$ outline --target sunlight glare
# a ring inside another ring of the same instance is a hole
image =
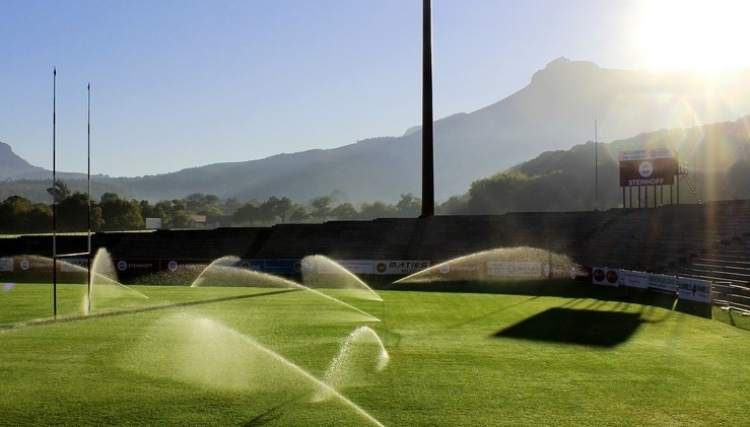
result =
[[[746,18],[750,13],[750,2],[745,0],[655,0],[642,2],[640,6],[640,18],[635,37],[636,48],[641,52],[645,67],[654,71],[675,71],[688,70],[712,74],[731,68],[747,67],[750,62],[745,51],[750,41],[750,34],[746,28]]]

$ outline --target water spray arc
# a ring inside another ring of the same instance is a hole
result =
[[[383,426],[378,420],[333,387],[317,378],[303,368],[255,340],[250,336],[210,318],[184,313],[177,313],[163,319],[156,324],[123,362],[122,366],[126,369],[150,376],[195,384],[219,390],[230,390],[234,392],[256,392],[288,395],[292,392],[313,398],[323,395],[336,400],[354,411],[370,425]]]
[[[206,267],[192,283],[190,287],[213,286],[229,286],[248,287],[296,289],[302,291],[307,291],[314,295],[322,298],[348,310],[353,311],[363,316],[367,321],[380,322],[380,319],[352,305],[314,289],[291,280],[265,273],[241,268],[239,258],[235,256],[225,256],[214,261]]]

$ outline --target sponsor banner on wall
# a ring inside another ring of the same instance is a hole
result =
[[[259,259],[242,259],[237,262],[237,267],[244,269],[256,271],[263,271],[264,265],[264,261]]]
[[[649,273],[631,271],[627,270],[619,270],[619,285],[629,287],[643,289],[647,289],[649,285]]]
[[[160,267],[160,261],[157,259],[141,259],[129,260],[122,259],[118,260],[112,260],[118,272],[132,274],[142,274],[154,272],[158,272]]]
[[[374,274],[374,261],[368,260],[337,260],[334,262],[348,271],[354,274]],[[340,273],[335,265],[330,265],[325,273]]]
[[[0,257],[0,272],[10,272],[14,271],[14,259],[11,257]]]
[[[40,258],[15,258],[15,270],[24,272],[29,271],[39,272],[40,271],[47,271],[51,272],[53,263],[52,259]]]
[[[493,261],[489,261],[486,263],[488,276],[509,277],[542,277],[543,274],[541,262],[527,262]]]
[[[612,269],[604,267],[594,267],[592,270],[592,283],[598,285],[617,287],[619,278],[619,269]]]
[[[210,265],[211,261],[204,259],[170,259],[168,260],[160,260],[160,265],[159,267],[160,271],[174,272],[195,266],[205,266]]]
[[[297,259],[267,259],[263,261],[263,270],[261,271],[271,274],[300,274],[302,270],[301,265],[301,260]]]
[[[711,284],[709,281],[690,278],[680,277],[677,279],[678,291],[678,298],[684,300],[688,300],[707,303],[711,303]]]
[[[430,267],[430,261],[416,260],[382,260],[378,261],[374,261],[374,266],[375,274],[394,275],[408,275],[416,273]]]
[[[676,292],[676,278],[677,277],[673,276],[654,274],[649,274],[648,287],[655,290],[673,294]]]
[[[477,278],[481,276],[481,266],[477,264],[455,263],[446,262],[439,265],[438,270],[440,274],[444,275],[455,276],[459,276],[465,278],[468,276],[477,277]]]
[[[373,266],[374,262],[370,260],[330,260],[330,262],[323,262],[303,263],[303,273],[328,274],[340,274],[343,269],[353,274],[373,274]]]
[[[80,272],[88,270],[88,258],[65,258],[63,259],[58,259],[59,271],[64,272]]]

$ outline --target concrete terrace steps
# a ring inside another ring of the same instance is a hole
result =
[[[436,216],[425,218],[386,218],[369,221],[331,221],[321,224],[281,224],[271,227],[245,228],[221,228],[210,230],[159,230],[152,232],[114,232],[96,233],[93,237],[94,248],[106,247],[117,259],[215,259],[229,254],[249,259],[300,259],[307,255],[322,254],[335,259],[392,260],[424,260],[436,263],[490,249],[525,246],[547,249],[567,255],[574,261],[584,266],[598,266],[664,273],[692,271],[695,275],[747,285],[745,263],[750,262],[750,208],[747,201],[733,202],[713,202],[702,205],[681,205],[642,209],[615,209],[591,212],[518,212],[501,215],[459,216]],[[19,236],[0,240],[0,257],[26,254],[51,255],[51,236]],[[58,249],[73,252],[85,251],[86,235],[81,235],[59,240]]]
[[[259,258],[302,258],[308,255],[323,255],[336,259],[402,259],[407,248],[417,219],[378,219],[371,221],[332,221],[321,224],[287,224],[274,226],[265,241],[255,255]]]
[[[236,229],[224,228],[212,230],[158,230],[151,233],[117,233],[116,238],[111,239],[104,245],[114,258],[131,259],[157,259],[167,258],[213,260],[225,256],[241,256],[249,245],[261,231],[261,228],[250,228]]]

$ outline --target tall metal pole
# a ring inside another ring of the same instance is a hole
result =
[[[87,263],[87,307],[86,312],[90,314],[91,306],[92,271],[92,253],[91,230],[91,160],[91,97],[90,82],[87,86],[87,204],[87,228],[88,232]]]
[[[595,177],[595,210],[599,210],[598,195],[598,130],[597,119],[595,119]]]
[[[56,176],[56,74],[57,76],[56,67],[54,67],[53,72],[53,126],[52,141],[53,145],[52,156],[52,169],[53,173],[52,192],[53,197],[52,214],[52,222],[53,228],[52,245],[53,265],[52,263],[53,289],[53,316],[56,321],[57,317],[57,259],[56,236],[56,221],[57,199]]]
[[[434,139],[433,128],[432,59],[431,54],[432,46],[431,41],[432,37],[431,22],[431,0],[423,0],[423,84],[422,107],[422,202],[421,217],[429,217],[434,215],[434,160],[433,143]]]

